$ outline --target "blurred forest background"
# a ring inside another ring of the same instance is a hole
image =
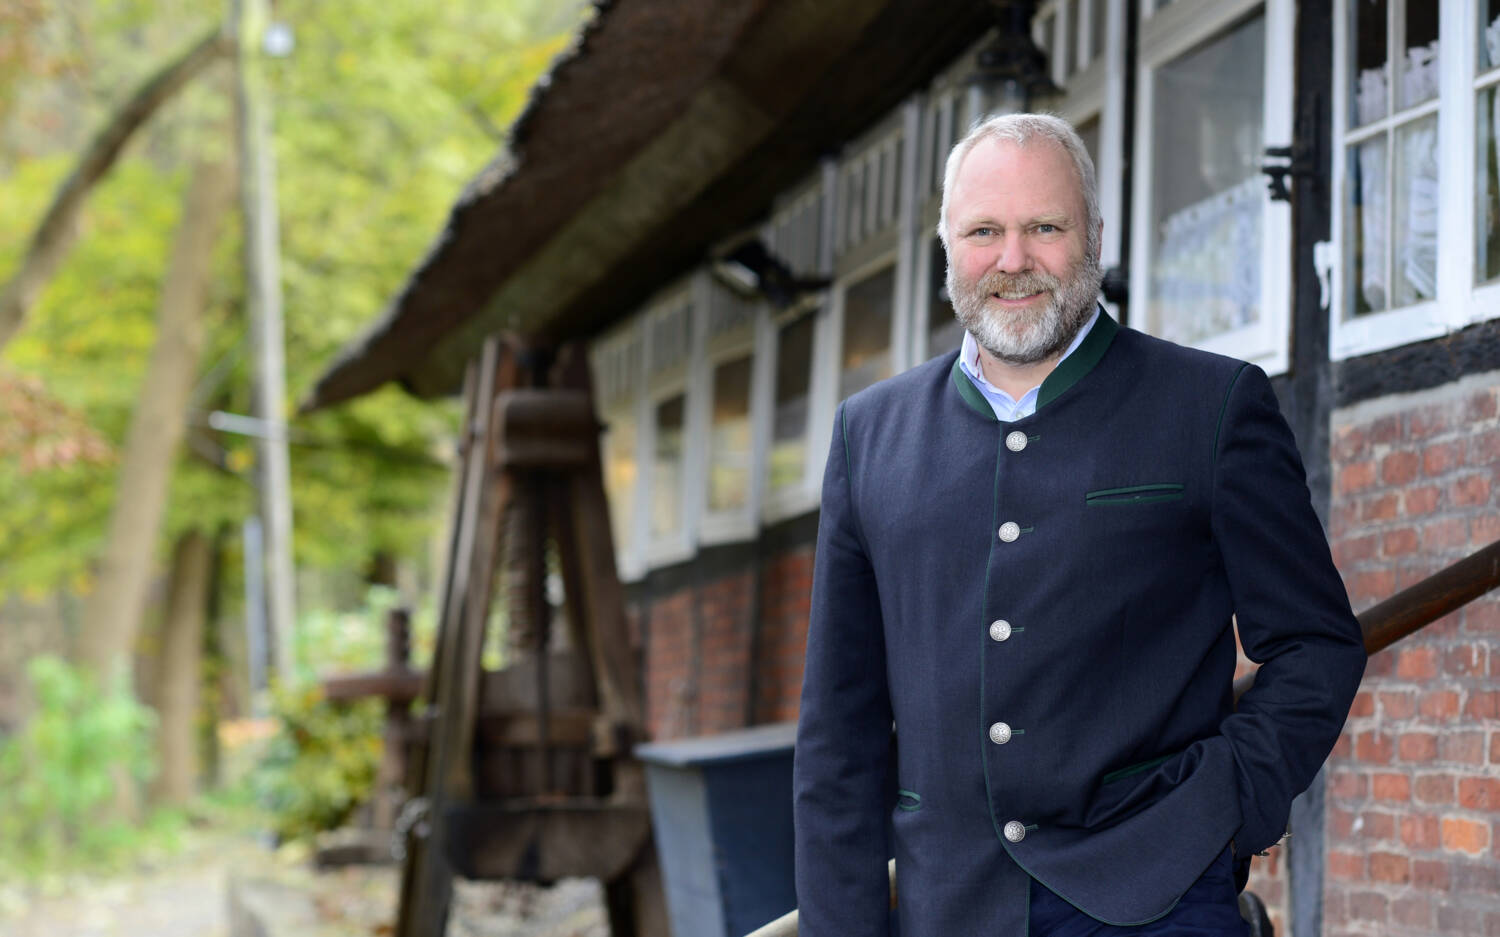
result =
[[[289,838],[341,821],[368,788],[379,754],[378,709],[331,710],[316,694],[317,677],[384,663],[383,610],[398,602],[413,606],[419,667],[432,631],[432,581],[439,573],[457,406],[414,401],[392,387],[336,409],[291,421],[291,410],[332,356],[377,316],[436,235],[466,182],[497,157],[533,83],[570,44],[590,9],[580,0],[447,0],[438,4],[367,0],[276,0],[271,16],[293,41],[260,61],[269,94],[279,211],[297,600],[295,667],[269,696],[250,687],[242,528],[257,509],[255,439],[211,426],[210,413],[251,414],[254,370],[236,156],[233,53],[220,49],[146,119],[79,204],[75,237],[29,297],[16,284],[50,204],[125,101],[231,15],[227,0],[3,0],[0,4],[0,321],[0,883],[116,866],[215,809],[271,810],[265,822]]]

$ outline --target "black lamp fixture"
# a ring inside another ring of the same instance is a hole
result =
[[[997,28],[995,40],[976,54],[977,69],[969,82],[982,88],[993,98],[1007,99],[1008,110],[1027,110],[1035,99],[1061,94],[1061,90],[1050,79],[1046,54],[1032,41],[1031,22],[1036,12],[1037,0],[989,0]]]
[[[712,262],[712,269],[717,278],[732,290],[748,298],[760,296],[778,308],[786,308],[794,304],[803,296],[826,288],[831,281],[825,277],[798,277],[784,261],[774,255],[757,236],[739,243],[729,251]]]

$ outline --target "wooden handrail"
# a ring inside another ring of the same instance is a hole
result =
[[[1500,585],[1500,541],[1496,541],[1366,610],[1357,616],[1361,629],[1367,654],[1372,655],[1492,590]],[[1234,681],[1234,696],[1236,700],[1254,683],[1255,670]]]
[[[1408,636],[1477,598],[1500,586],[1500,541],[1496,541],[1357,615],[1367,654],[1373,654]],[[798,912],[794,910],[751,933],[745,937],[798,937]],[[1234,697],[1237,701],[1253,684],[1256,672],[1252,671],[1234,682]],[[895,865],[892,859],[889,868],[892,908],[895,904]]]

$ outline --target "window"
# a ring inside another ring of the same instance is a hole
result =
[[[769,462],[769,487],[773,495],[800,486],[806,474],[814,335],[814,316],[809,314],[799,317],[777,328],[774,395]]]
[[[1479,4],[1477,104],[1476,126],[1478,145],[1476,244],[1476,282],[1483,283],[1500,279],[1500,0],[1488,0]]]
[[[1080,0],[1072,4],[1043,3],[1032,34],[1053,60],[1054,75],[1058,74],[1055,47],[1067,47],[1070,64],[1059,84],[1063,94],[1046,102],[1044,107],[1069,121],[1080,135],[1095,165],[1101,218],[1104,223],[1101,263],[1106,270],[1121,264],[1122,231],[1126,223],[1123,214],[1125,63],[1125,26],[1127,11],[1124,0]],[[1069,22],[1072,39],[1058,33],[1063,18]],[[1043,22],[1042,17],[1050,11],[1057,15],[1050,30]]]
[[[850,284],[844,291],[838,394],[839,401],[892,374],[891,337],[896,268],[889,266],[879,272]]]
[[[1336,157],[1334,162],[1335,222],[1341,249],[1335,268],[1331,345],[1334,358],[1344,358],[1439,335],[1500,313],[1500,172],[1497,168],[1497,106],[1500,102],[1500,4],[1494,0],[1423,2],[1404,0],[1342,0],[1336,5],[1335,94]]]
[[[1345,317],[1363,316],[1435,298],[1438,209],[1437,118],[1438,90],[1438,9],[1426,3],[1409,4],[1400,23],[1389,22],[1395,11],[1384,4],[1365,1],[1352,7],[1356,45],[1352,86],[1351,126],[1345,140],[1350,198],[1344,242],[1348,289],[1345,294]],[[1392,48],[1399,34],[1398,75],[1391,75]]]
[[[644,571],[637,522],[640,493],[639,406],[642,383],[643,347],[640,324],[635,320],[598,341],[593,349],[591,364],[599,409],[604,426],[601,441],[601,466],[618,566],[621,578],[632,579]]]
[[[715,366],[711,383],[712,403],[709,439],[708,470],[708,507],[711,512],[741,510],[748,504],[751,480],[752,442],[750,414],[752,356],[745,355]]]
[[[928,287],[927,358],[957,349],[963,343],[964,330],[957,320],[946,287],[946,255],[940,241],[933,240],[930,244]]]
[[[1257,16],[1154,70],[1155,113],[1151,131],[1154,147],[1151,219],[1150,318],[1155,333],[1186,345],[1257,323],[1264,307],[1258,268],[1243,261],[1260,256],[1264,235],[1261,210],[1264,185],[1257,163],[1264,149],[1262,102],[1264,18]]]
[[[1177,342],[1249,359],[1274,372],[1286,369],[1288,355],[1290,291],[1290,215],[1287,203],[1271,201],[1260,165],[1267,145],[1289,141],[1292,87],[1290,82],[1291,0],[1272,0],[1268,3],[1181,1],[1166,8],[1160,6],[1142,27],[1142,66],[1138,115],[1136,188],[1131,290],[1133,323],[1154,334]]]
[[[654,438],[650,505],[650,530],[654,538],[661,538],[679,532],[682,527],[682,497],[685,472],[685,451],[686,398],[684,393],[677,393],[657,403],[653,409]]]
[[[707,316],[702,354],[704,360],[693,381],[704,389],[705,409],[693,432],[703,440],[703,473],[698,492],[704,512],[699,527],[699,542],[722,542],[752,537],[755,529],[753,510],[758,504],[756,465],[757,453],[757,422],[752,419],[757,381],[755,374],[757,336],[765,313],[761,306],[727,290],[713,278],[704,276],[701,281]]]
[[[639,503],[644,514],[645,560],[653,565],[679,561],[690,555],[698,501],[689,497],[695,475],[702,471],[701,444],[690,431],[696,409],[703,407],[703,393],[694,390],[691,365],[702,342],[701,299],[693,281],[672,287],[650,307],[640,321],[646,337],[641,431],[643,438],[636,443],[644,461],[645,475]]]
[[[752,421],[758,435],[756,451],[759,502],[751,508],[761,523],[772,523],[814,510],[819,502],[821,471],[833,412],[834,375],[831,289],[806,294],[791,308],[766,311],[756,348],[762,359],[753,364]],[[800,276],[831,277],[840,225],[845,226],[843,250],[860,249],[860,241],[849,239],[847,211],[841,211],[839,193],[850,189],[850,163],[828,158],[800,185],[779,199],[769,223],[771,243],[776,253]],[[870,160],[855,158],[855,162],[868,169]],[[880,177],[877,157],[875,179]]]

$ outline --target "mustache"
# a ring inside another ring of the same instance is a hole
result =
[[[1061,287],[1061,282],[1058,278],[1039,271],[1028,271],[1015,274],[1009,274],[998,271],[991,271],[982,277],[978,284],[980,292],[987,294],[997,294],[1005,298],[1019,298],[1037,293],[1055,291]]]

